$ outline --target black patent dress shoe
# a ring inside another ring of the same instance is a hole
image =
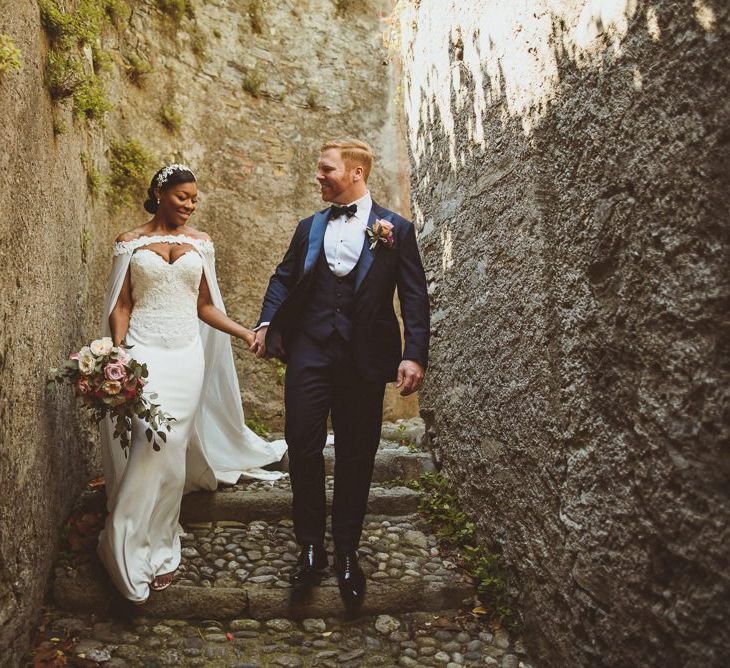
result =
[[[319,584],[323,571],[328,568],[328,560],[326,552],[323,545],[311,544],[303,545],[294,571],[290,577],[290,581],[294,588],[302,590],[308,590],[313,586]]]
[[[357,611],[362,605],[364,601],[366,589],[366,580],[365,575],[359,565],[357,553],[354,549],[350,551],[338,551],[335,556],[335,568],[341,597],[348,611]]]

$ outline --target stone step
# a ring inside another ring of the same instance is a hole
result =
[[[292,603],[289,576],[293,569],[298,551],[290,519],[271,523],[260,521],[245,523],[228,521],[190,527],[183,539],[182,559],[176,582],[164,592],[153,592],[148,603],[134,611],[154,617],[229,619],[242,616],[260,619],[283,616],[294,619],[341,615],[343,610],[334,574],[330,571],[305,605]],[[360,550],[362,567],[368,579],[368,594],[363,614],[432,611],[457,607],[475,594],[470,578],[441,556],[434,537],[425,532],[417,517],[407,517],[395,522],[387,520],[368,520],[364,528]],[[56,605],[65,610],[103,612],[120,605],[121,599],[115,591],[89,543],[87,551],[63,556],[55,572],[54,595]],[[327,545],[333,544],[328,535]]]
[[[252,584],[244,588],[207,588],[174,584],[165,591],[154,594],[139,613],[153,618],[208,619],[226,620],[241,617],[260,619],[283,617],[296,620],[326,616],[345,616],[338,588],[330,584],[314,588],[311,599],[304,604],[292,605],[289,593],[284,590]],[[370,582],[361,615],[396,614],[419,611],[437,611],[459,607],[474,594],[474,590],[470,583],[462,582],[456,585],[440,583],[420,583],[415,581],[390,583]],[[110,585],[65,576],[57,578],[54,587],[54,599],[57,607],[70,612],[110,613],[124,605]]]
[[[291,490],[288,477],[273,484],[265,482],[245,480],[231,487],[224,487],[215,492],[196,492],[186,495],[183,499],[181,513],[181,521],[195,523],[227,520],[234,521],[275,520],[291,516]],[[420,493],[404,486],[390,486],[375,483],[371,487],[368,505],[368,514],[401,516],[416,512],[420,501]],[[333,482],[331,476],[327,482],[327,496],[328,508],[332,506]]]
[[[435,467],[431,454],[416,450],[412,447],[405,446],[393,441],[382,441],[376,456],[372,481],[381,482],[396,480],[407,482],[418,479],[423,473],[435,471]],[[329,443],[324,450],[325,467],[327,475],[333,475],[335,462],[335,450],[333,444]],[[286,454],[282,462],[281,469],[288,472],[288,458]]]
[[[326,668],[372,666],[444,666],[449,662],[455,665],[529,668],[523,642],[501,628],[493,629],[485,619],[448,610],[436,615],[432,613],[414,613],[399,615],[364,616],[356,620],[318,617],[301,620],[235,618],[229,621],[205,620],[155,619],[137,616],[127,618],[84,613],[74,614],[52,609],[45,614],[38,634],[45,647],[63,647],[71,665],[79,665],[73,657],[99,662],[106,668],[123,668],[131,666],[220,667],[245,666],[252,668],[267,666],[321,666]]]
[[[383,422],[381,429],[381,437],[386,440],[403,442],[418,445],[422,443],[425,432],[425,424],[422,418],[418,417],[403,419],[392,422]]]

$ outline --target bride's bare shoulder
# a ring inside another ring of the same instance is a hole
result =
[[[143,232],[143,228],[136,228],[119,234],[115,240],[117,243],[128,242],[133,240],[141,236]]]

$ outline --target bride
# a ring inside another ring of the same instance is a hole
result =
[[[118,237],[114,247],[114,262],[107,292],[102,328],[115,344],[130,347],[129,354],[149,367],[147,393],[156,393],[162,409],[176,419],[160,451],[154,451],[145,435],[148,425],[140,419],[134,419],[128,458],[113,435],[113,425],[109,419],[102,423],[102,449],[109,513],[99,538],[98,553],[118,589],[132,602],[145,603],[151,590],[160,591],[171,584],[181,557],[179,516],[182,494],[194,490],[216,490],[218,483],[234,484],[241,475],[270,480],[282,475],[259,468],[280,460],[286,448],[285,442],[267,443],[245,426],[229,335],[243,339],[250,346],[255,334],[226,315],[216,280],[213,243],[209,236],[186,225],[197,204],[196,176],[184,165],[172,164],[155,173],[144,208],[154,216],[149,222]]]

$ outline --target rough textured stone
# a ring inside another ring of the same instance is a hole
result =
[[[489,547],[503,554],[522,587],[526,643],[540,665],[719,665],[730,650],[727,619],[728,439],[730,248],[727,227],[730,187],[729,4],[716,1],[559,2],[507,3],[490,0],[451,3],[423,0],[407,4],[401,21],[414,209],[433,305],[431,366],[421,401],[430,443]]]
[[[109,142],[136,139],[150,151],[156,162],[185,161],[197,170],[202,197],[193,225],[210,233],[216,242],[218,275],[230,315],[252,326],[269,276],[284,251],[298,219],[321,207],[313,176],[318,144],[332,135],[359,135],[373,144],[379,159],[370,185],[377,200],[407,214],[407,180],[398,176],[408,163],[397,125],[395,71],[384,56],[380,12],[390,10],[386,0],[367,0],[343,13],[329,0],[282,3],[242,0],[190,1],[196,18],[172,22],[151,0],[133,0],[131,18],[103,31],[98,47],[109,55],[109,71],[100,73],[113,107],[101,127],[72,117],[70,106],[51,103],[44,81],[46,43],[37,2],[0,2],[0,32],[10,34],[21,51],[22,70],[2,77],[0,84],[0,206],[4,216],[0,232],[0,443],[0,489],[0,664],[22,652],[28,640],[29,620],[37,615],[56,547],[58,529],[81,485],[98,471],[95,426],[80,418],[69,392],[47,393],[43,384],[48,370],[76,347],[98,335],[100,305],[111,258],[111,242],[118,233],[147,221],[139,198],[131,206],[110,212],[104,186],[92,197],[83,161],[104,179],[109,178]],[[247,415],[275,428],[281,426],[283,389],[278,365],[255,360],[238,342],[233,346]],[[386,404],[386,417],[413,416],[418,409],[414,396],[402,401],[391,387]],[[148,60],[153,69],[139,86],[131,85],[126,71],[131,53]],[[158,121],[162,104],[172,106],[182,117],[180,131],[170,134]],[[341,44],[358,44],[358,51],[345,54],[330,47],[333,33]],[[250,93],[252,76],[262,79],[257,95]],[[91,49],[86,48],[86,70],[92,70]],[[70,0],[59,4],[71,9],[80,3]],[[54,123],[67,131],[54,137]]]
[[[83,244],[83,231],[94,228],[101,238],[113,229],[109,223],[100,220],[98,228],[88,207],[85,170],[77,156],[87,148],[86,137],[74,136],[60,144],[53,138],[53,116],[44,84],[38,8],[36,2],[3,4],[0,31],[11,36],[22,53],[22,71],[2,77],[0,96],[0,203],[3,221],[0,230],[0,452],[0,665],[6,665],[21,655],[27,645],[32,620],[37,616],[57,545],[59,527],[84,481],[88,479],[98,462],[89,428],[93,423],[80,419],[69,393],[44,390],[48,369],[57,364],[81,342],[82,333],[95,331],[98,319],[97,306],[106,265],[98,263],[96,243]]]

